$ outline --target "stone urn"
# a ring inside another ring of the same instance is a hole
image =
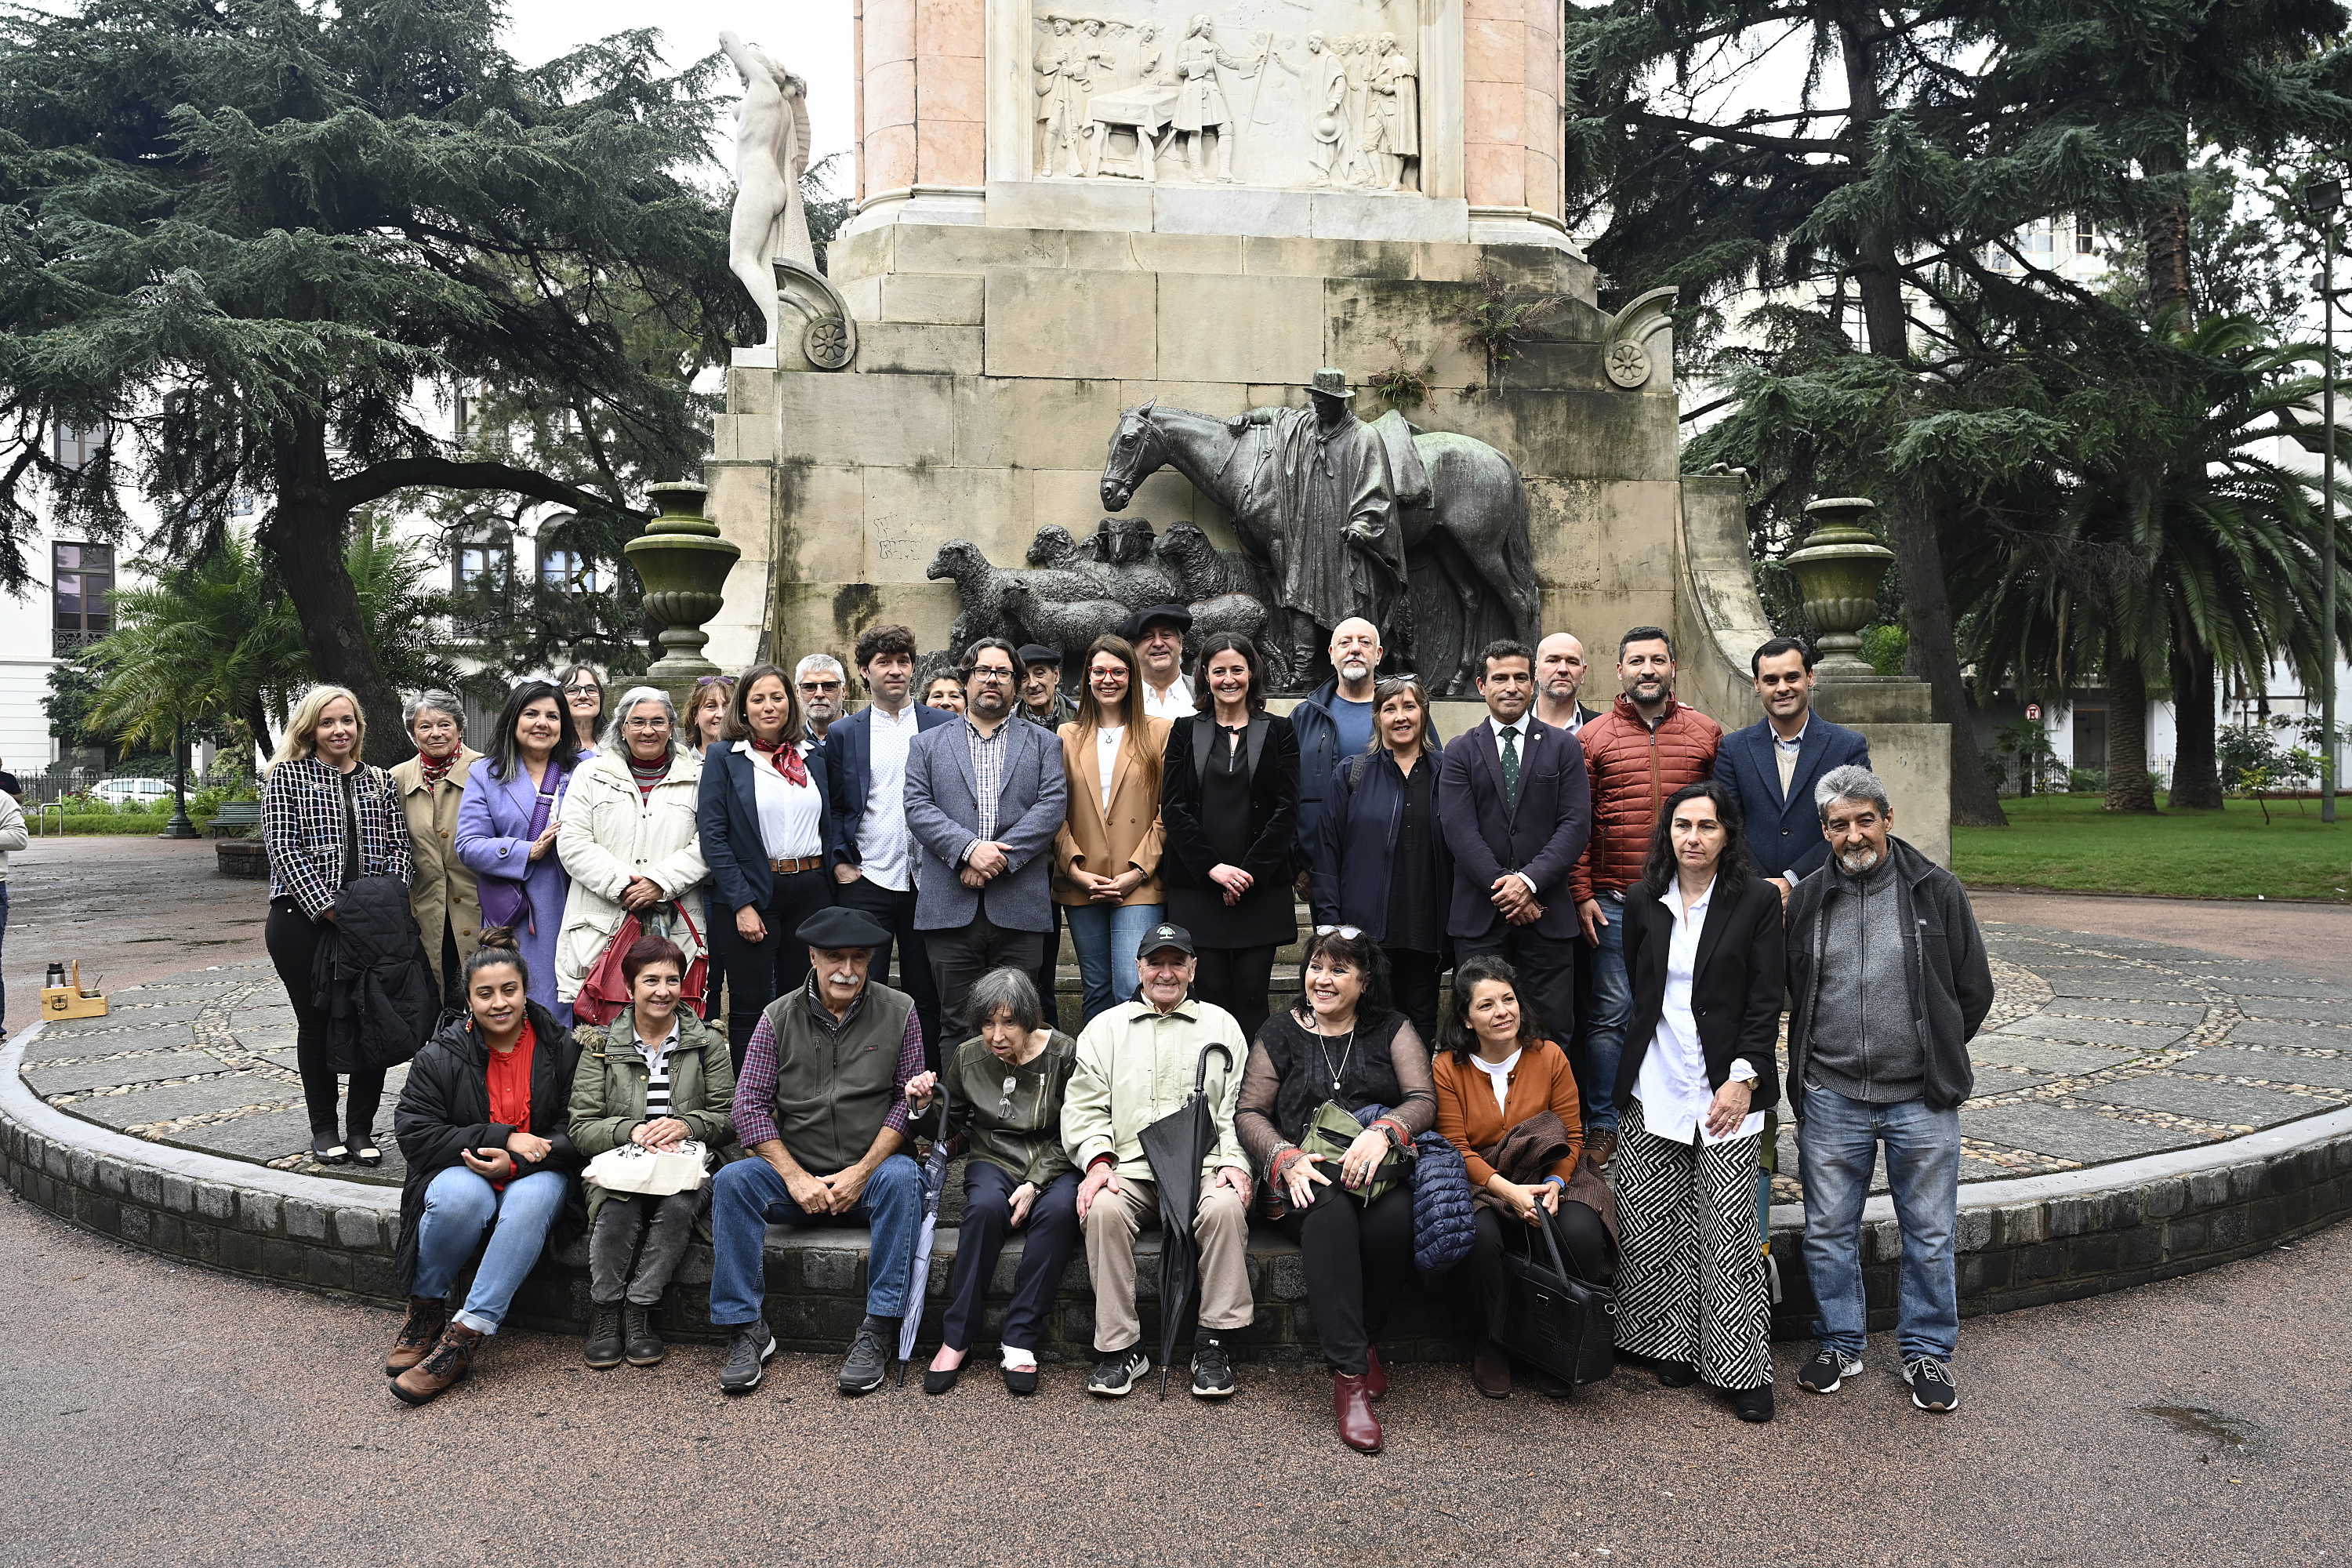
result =
[[[669,692],[682,716],[687,712],[696,679],[721,672],[702,652],[709,637],[702,628],[721,608],[725,578],[741,552],[739,546],[721,538],[719,526],[702,516],[707,487],[698,481],[685,480],[650,485],[646,489],[661,512],[623,548],[643,585],[646,610],[665,627],[659,636],[666,652],[647,671],[647,680]]]
[[[1804,510],[1812,530],[1784,560],[1799,581],[1805,616],[1815,631],[1819,674],[1824,679],[1868,677],[1875,673],[1859,656],[1861,630],[1877,615],[1879,585],[1895,553],[1881,543],[1864,521],[1875,503],[1861,497],[1816,500]]]

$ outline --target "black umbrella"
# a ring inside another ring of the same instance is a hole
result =
[[[1223,1058],[1227,1074],[1234,1070],[1234,1059],[1226,1046],[1213,1043],[1202,1048],[1193,1089],[1176,1111],[1143,1129],[1139,1138],[1156,1181],[1163,1233],[1159,1276],[1161,1324],[1160,1362],[1162,1370],[1161,1398],[1167,1397],[1170,1360],[1184,1319],[1194,1308],[1198,1284],[1198,1253],[1192,1226],[1201,1194],[1202,1167],[1217,1138],[1204,1089],[1209,1058],[1213,1053]]]

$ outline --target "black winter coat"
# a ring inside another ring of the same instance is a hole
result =
[[[415,1058],[394,1114],[394,1134],[406,1163],[396,1269],[404,1294],[411,1288],[418,1260],[417,1235],[427,1187],[440,1171],[462,1164],[461,1150],[502,1146],[515,1128],[489,1122],[487,1078],[488,1049],[469,1016],[450,1020]],[[572,1176],[563,1208],[550,1229],[547,1246],[560,1248],[583,1232],[588,1224],[585,1196],[577,1174],[585,1163],[569,1136],[569,1110],[580,1051],[569,1030],[536,1002],[528,1004],[528,1016],[534,1033],[530,1126],[522,1130],[550,1140],[553,1146],[544,1163],[517,1162],[517,1177],[553,1169]]]
[[[337,1072],[386,1068],[412,1058],[432,1034],[440,1014],[440,988],[426,957],[406,879],[378,874],[346,882],[336,895],[333,921],[322,922],[312,971],[315,1003],[327,1016],[329,1060]]]

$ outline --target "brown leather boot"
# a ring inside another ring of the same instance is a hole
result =
[[[486,1336],[453,1320],[428,1356],[399,1375],[391,1385],[394,1394],[411,1405],[422,1405],[441,1394],[468,1375],[475,1352]]]
[[[408,1297],[407,1315],[383,1367],[388,1377],[396,1377],[427,1357],[446,1325],[448,1311],[445,1298]]]
[[[1616,1152],[1619,1140],[1617,1131],[1612,1129],[1601,1129],[1591,1133],[1585,1144],[1585,1158],[1597,1170],[1605,1170],[1610,1166]]]
[[[1375,1401],[1384,1397],[1388,1391],[1388,1379],[1376,1344],[1367,1344],[1368,1369],[1365,1377],[1369,1396]]]
[[[1384,1434],[1371,1406],[1367,1377],[1342,1373],[1334,1374],[1334,1407],[1339,1436],[1350,1447],[1367,1454],[1380,1452]]]

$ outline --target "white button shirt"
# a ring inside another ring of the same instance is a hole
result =
[[[1713,881],[1685,912],[1677,882],[1671,880],[1659,899],[1675,921],[1667,955],[1665,989],[1659,1025],[1643,1060],[1633,1093],[1642,1105],[1644,1129],[1649,1134],[1687,1146],[1696,1137],[1710,1144],[1757,1135],[1763,1123],[1763,1111],[1750,1112],[1733,1133],[1722,1138],[1706,1131],[1703,1121],[1715,1091],[1708,1083],[1705,1057],[1691,1005],[1696,954],[1716,885]],[[1733,1064],[1733,1079],[1753,1079],[1755,1070],[1743,1061]]]
[[[1145,708],[1148,716],[1172,721],[1196,712],[1195,700],[1189,679],[1180,675],[1164,695],[1151,686],[1148,679],[1144,683]]]
[[[890,891],[904,892],[911,886],[910,835],[905,819],[906,764],[911,742],[918,731],[917,706],[909,701],[895,718],[877,706],[868,709],[869,793],[856,838],[863,878]]]

